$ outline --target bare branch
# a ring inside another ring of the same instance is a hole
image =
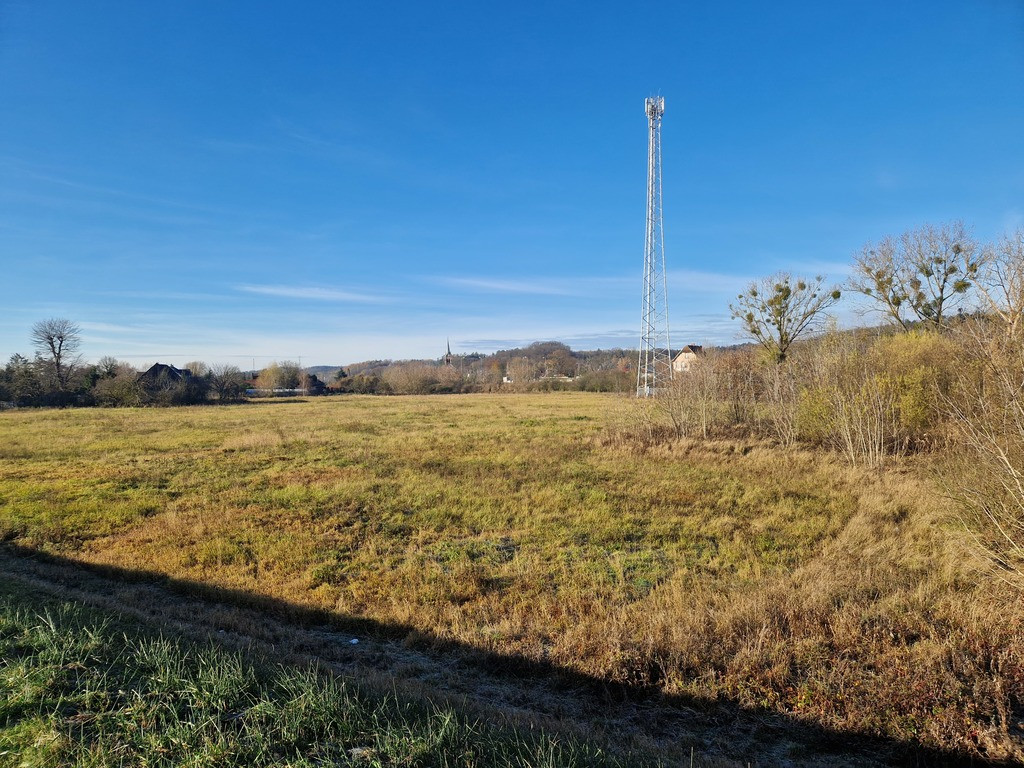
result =
[[[986,309],[1004,322],[1010,335],[1016,337],[1022,333],[1024,314],[1024,229],[1020,229],[1011,235],[1004,236],[998,243],[990,247],[983,261],[977,286]]]
[[[937,227],[928,225],[916,230],[907,231],[897,238],[885,238],[876,245],[868,245],[854,258],[853,275],[847,285],[850,289],[873,299],[884,313],[906,330],[915,319],[938,329],[945,324],[952,310],[960,306],[969,294],[985,261],[986,255],[960,221]]]
[[[58,390],[62,392],[66,391],[80,361],[78,353],[81,343],[80,328],[72,321],[62,318],[51,318],[36,323],[32,328],[30,337],[40,357],[51,366],[51,371]]]
[[[839,301],[841,293],[837,287],[823,288],[824,276],[817,276],[812,280],[793,278],[787,273],[780,273],[752,283],[730,308],[733,317],[742,321],[745,333],[764,347],[776,362],[782,362],[794,341],[812,331],[823,318],[825,311]]]

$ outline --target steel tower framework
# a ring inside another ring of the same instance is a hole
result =
[[[672,378],[671,351],[669,329],[667,283],[665,264],[662,200],[661,124],[664,111],[664,97],[645,99],[645,108],[649,124],[647,199],[647,210],[644,257],[643,299],[640,346],[637,373],[637,397],[651,397]]]

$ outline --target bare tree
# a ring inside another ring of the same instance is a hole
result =
[[[97,375],[101,377],[113,377],[116,373],[116,369],[118,364],[118,360],[112,356],[102,356],[97,362],[95,367]]]
[[[536,377],[536,365],[525,356],[514,358],[509,360],[506,366],[507,375],[515,387],[520,389],[525,388],[528,382],[533,381]]]
[[[267,390],[272,390],[280,386],[279,381],[280,377],[279,372],[279,366],[277,362],[272,362],[259,372],[256,383],[260,389]]]
[[[278,363],[278,380],[277,387],[285,389],[297,389],[301,387],[302,379],[302,369],[296,361],[286,360]]]
[[[67,391],[70,382],[81,359],[78,353],[81,343],[80,328],[72,321],[62,318],[52,318],[35,323],[32,328],[30,337],[40,357],[50,367],[49,371],[58,390],[62,392]]]
[[[972,286],[983,263],[983,253],[960,221],[938,227],[929,225],[906,232],[897,238],[887,237],[876,245],[868,245],[854,260],[850,289],[868,296],[880,305],[882,311],[905,329],[916,320],[937,328],[942,327],[953,309],[962,303]]]
[[[203,361],[195,360],[197,361],[190,361],[183,366],[184,369],[191,371],[192,375],[201,377],[210,374],[210,367]]]
[[[989,249],[979,271],[977,286],[987,309],[1004,322],[1009,335],[1017,338],[1024,330],[1024,257],[1024,229],[1020,229],[1011,235],[1004,236],[1000,241]]]
[[[219,363],[210,366],[209,373],[211,387],[221,401],[230,401],[240,399],[246,388],[246,380],[244,375],[237,366],[228,364]]]
[[[793,278],[787,273],[780,273],[751,283],[730,307],[732,317],[741,320],[745,332],[765,348],[777,363],[784,361],[790,347],[798,338],[815,329],[824,316],[824,311],[839,301],[841,294],[837,287],[823,288],[824,276],[817,276],[812,280]]]
[[[297,362],[287,361],[273,362],[260,372],[258,382],[260,387],[264,389],[299,389],[301,382],[301,370]]]

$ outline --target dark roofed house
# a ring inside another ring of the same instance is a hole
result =
[[[163,405],[188,405],[201,403],[206,400],[209,385],[206,377],[196,376],[188,369],[179,369],[171,365],[156,363],[149,369],[138,376],[137,381],[144,393],[143,401],[150,404]]]
[[[163,387],[191,379],[193,373],[188,369],[179,369],[173,366],[160,363],[155,363],[151,368],[140,374],[137,379],[138,382],[148,387]]]

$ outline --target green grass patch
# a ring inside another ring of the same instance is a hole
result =
[[[188,766],[618,766],[643,764],[636,755],[623,762],[577,740],[490,726],[457,713],[454,709],[407,702],[362,693],[349,682],[314,667],[281,666],[264,657],[154,633],[123,618],[69,605],[0,579],[0,766],[104,766],[109,765]]]

